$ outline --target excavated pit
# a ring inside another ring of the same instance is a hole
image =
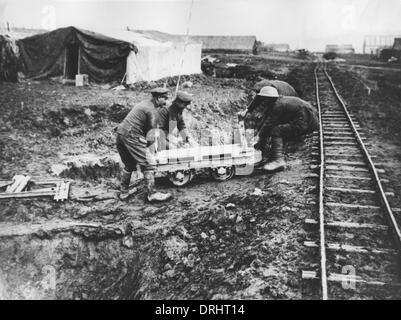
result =
[[[120,235],[110,234],[99,235],[98,232],[83,232],[78,230],[71,233],[53,235],[42,232],[32,236],[23,236],[13,241],[1,241],[0,250],[2,252],[0,281],[1,285],[0,295],[2,299],[131,299],[139,298],[138,293],[141,284],[141,268],[142,264],[140,252],[124,247],[121,243]],[[136,245],[132,239],[122,242],[130,247]],[[9,257],[5,265],[5,255]],[[29,242],[29,246],[21,245]]]

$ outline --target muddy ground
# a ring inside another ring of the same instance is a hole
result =
[[[217,182],[204,175],[198,177],[186,188],[173,187],[163,178],[157,180],[157,187],[173,194],[174,199],[165,204],[149,205],[141,192],[125,203],[116,197],[119,167],[112,130],[134,104],[147,96],[146,86],[120,91],[112,91],[108,87],[95,85],[85,88],[66,86],[54,81],[28,82],[16,84],[0,83],[0,179],[11,179],[14,174],[25,174],[41,178],[53,177],[57,173],[72,180],[70,198],[62,204],[47,198],[33,199],[0,200],[0,297],[15,299],[308,299],[318,298],[318,284],[304,283],[301,279],[301,270],[318,270],[318,252],[303,246],[304,240],[316,240],[316,233],[305,227],[304,218],[316,218],[316,174],[314,149],[316,142],[312,136],[286,147],[287,170],[270,175],[257,170],[250,176],[234,178],[225,182]],[[243,79],[202,76],[187,77],[193,82],[193,87],[184,89],[196,95],[191,112],[186,114],[186,119],[194,133],[201,129],[228,133],[236,124],[236,112],[245,108],[249,100],[249,89],[259,76],[268,76],[288,81],[301,92],[304,99],[314,103],[313,65],[310,60],[276,59],[238,55],[230,57],[223,55],[220,59],[237,63],[244,60],[257,73]],[[386,99],[380,99],[389,86],[378,86],[370,96],[364,96],[365,88],[359,80],[350,80],[349,72],[358,77],[364,77],[354,71],[335,67],[334,81],[339,81],[340,91],[349,102],[374,145],[374,151],[389,164],[389,188],[397,194],[394,205],[399,203],[401,172],[399,148],[399,127],[385,120],[399,116],[397,89],[386,93]],[[376,121],[378,113],[384,117],[383,121]],[[168,84],[174,90],[174,80]],[[364,112],[367,107],[372,116]]]

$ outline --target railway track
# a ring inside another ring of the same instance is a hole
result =
[[[339,94],[323,62],[318,62],[315,70],[316,100],[319,111],[320,128],[319,133],[319,184],[318,201],[319,215],[317,219],[307,219],[305,223],[319,230],[317,238],[312,241],[305,241],[305,246],[314,250],[319,250],[320,262],[318,270],[302,272],[302,279],[320,280],[321,299],[368,298],[401,298],[400,256],[401,244],[401,232],[393,213],[401,209],[390,208],[389,199],[395,194],[384,191],[382,176],[385,172],[375,158],[370,155],[367,148],[367,141],[361,132],[360,127]]]

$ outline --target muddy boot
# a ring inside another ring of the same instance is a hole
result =
[[[132,172],[126,171],[128,170],[123,169],[121,175],[120,189],[120,193],[119,198],[122,200],[124,200],[128,198],[130,194],[129,193],[129,188],[131,177]]]
[[[264,167],[264,166],[268,161],[268,157],[264,156],[262,156],[262,158],[259,162],[254,164],[254,167],[259,169],[260,168]]]
[[[166,193],[156,192],[154,188],[155,183],[154,174],[152,171],[145,171],[144,174],[145,183],[146,183],[147,198],[149,202],[161,202],[165,201],[170,200],[172,196],[171,195],[170,193]]]
[[[266,171],[270,172],[284,169],[286,165],[283,155],[283,139],[280,137],[273,137],[272,140],[272,148],[271,150],[272,154],[271,161],[264,165],[263,169]]]

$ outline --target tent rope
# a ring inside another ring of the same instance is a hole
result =
[[[189,41],[189,28],[192,16],[192,12],[194,1],[195,0],[192,0],[191,3],[188,20],[185,39],[183,52],[181,62],[180,71],[178,76],[177,85],[176,83],[175,97],[177,94],[181,77],[181,75],[183,68],[185,52]]]

